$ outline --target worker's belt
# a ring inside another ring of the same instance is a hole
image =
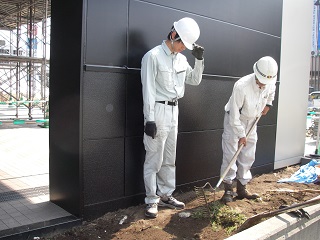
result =
[[[177,100],[172,102],[170,101],[156,101],[157,103],[161,103],[167,105],[175,106],[178,105],[178,101]]]

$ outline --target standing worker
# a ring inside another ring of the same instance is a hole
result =
[[[245,198],[250,199],[255,199],[259,197],[257,194],[251,194],[246,188],[247,183],[252,179],[250,169],[255,160],[257,138],[256,125],[249,136],[245,136],[259,115],[266,115],[271,108],[275,93],[277,76],[278,70],[278,66],[276,62],[272,57],[266,56],[258,60],[253,66],[254,73],[250,74],[239,79],[234,85],[232,94],[228,102],[225,106],[224,129],[222,137],[222,142],[223,158],[221,168],[221,176],[223,175],[236,152],[243,143],[243,147],[238,156],[237,160],[230,168],[223,180],[225,191],[221,201],[224,203],[232,202],[234,194],[232,184],[234,179],[237,178],[237,198],[241,199]]]
[[[144,167],[144,180],[146,192],[145,202],[147,205],[145,212],[145,216],[153,218],[157,217],[158,211],[158,205],[161,206],[181,209],[185,207],[184,203],[177,200],[172,196],[176,186],[175,164],[176,156],[176,148],[178,128],[178,100],[184,96],[185,84],[196,85],[200,84],[204,67],[204,62],[203,58],[204,48],[194,43],[199,39],[200,31],[198,24],[191,18],[185,17],[174,23],[172,28],[167,37],[163,42],[146,53],[142,59],[141,71],[141,75],[145,132],[143,140],[146,152]],[[186,58],[182,53],[187,47],[195,57],[195,64],[193,70]]]

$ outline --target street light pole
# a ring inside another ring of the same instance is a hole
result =
[[[314,77],[315,75],[315,86],[317,91],[318,91],[320,86],[319,85],[319,73],[320,75],[319,68],[320,63],[319,58],[320,53],[319,44],[319,33],[320,29],[319,16],[320,18],[319,14],[320,0],[316,0],[314,4],[317,8],[317,22],[316,39],[316,49],[315,60],[315,64],[314,68],[315,72]]]

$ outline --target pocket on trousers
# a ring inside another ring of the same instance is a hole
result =
[[[237,144],[238,140],[239,139],[235,138],[235,136],[228,134],[222,134],[222,138],[224,142],[227,142],[231,144]]]
[[[155,152],[157,151],[157,147],[158,143],[157,136],[154,140],[152,137],[148,136],[145,134],[144,133],[144,138],[143,140],[146,152],[147,151]]]

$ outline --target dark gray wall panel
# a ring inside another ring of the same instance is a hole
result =
[[[145,152],[143,142],[143,137],[127,137],[125,143],[125,195],[127,196],[134,195],[138,193],[145,193],[144,183],[143,178],[143,167],[145,156]]]
[[[249,28],[267,33],[278,36],[281,34],[281,23],[280,25],[282,14],[282,1],[276,0],[246,0],[245,2],[242,0],[205,0],[194,2],[195,1],[177,0],[174,1],[170,0],[150,0],[146,1],[142,0],[146,4],[153,3],[158,8],[164,8],[168,7],[174,9],[188,13],[192,13],[228,23],[243,27]]]
[[[82,207],[80,201],[82,197],[79,167],[80,166],[79,157],[80,148],[79,144],[80,134],[80,92],[81,70],[82,60],[81,56],[82,46],[83,1],[69,1],[67,2],[55,1],[51,5],[51,36],[50,59],[50,90],[49,103],[50,115],[49,144],[50,200],[71,213],[77,216],[82,216]]]
[[[253,166],[251,169],[252,176],[254,177],[258,175],[264,174],[265,173],[269,173],[273,171],[274,169],[274,162],[266,164],[263,165],[260,165],[256,167]]]
[[[280,56],[279,48],[280,50],[281,41],[279,36],[275,36],[237,25],[219,21],[214,19],[183,12],[178,9],[163,7],[153,4],[133,1],[130,8],[129,17],[130,26],[129,33],[139,32],[142,37],[140,43],[134,47],[129,38],[129,52],[133,51],[137,48],[149,50],[155,46],[161,44],[162,40],[166,39],[168,33],[173,23],[183,17],[191,17],[195,19],[199,25],[201,33],[198,43],[205,47],[205,73],[217,75],[234,76],[242,76],[253,72],[253,65],[261,56],[269,55],[273,57],[279,62]],[[189,60],[190,65],[194,65],[194,58],[189,50],[183,52]],[[140,62],[131,60],[127,63],[129,67],[140,67]],[[138,13],[144,11],[144,16],[142,19]],[[275,27],[272,23],[268,21],[271,27]],[[249,17],[241,12],[243,17]],[[142,57],[143,53],[137,55]],[[162,18],[166,15],[169,17]],[[155,22],[151,20],[157,19]]]
[[[84,141],[83,146],[83,166],[84,196],[84,201],[85,205],[107,201],[124,196],[124,139],[120,138],[119,139],[99,140]]]
[[[248,29],[244,29],[237,26],[220,23],[216,21],[210,21],[201,17],[198,21],[202,31],[198,44],[202,44],[206,50],[204,54],[205,62],[205,73],[217,75],[232,76],[236,76],[240,77],[252,73],[254,63],[260,58],[267,55],[272,56],[279,64],[280,54],[279,50],[281,45],[281,39],[276,37],[253,31]]]
[[[276,125],[271,125],[267,126],[259,126],[257,131],[258,135],[257,149],[256,154],[256,159],[254,164],[253,167],[261,166],[274,163],[275,146],[276,138]],[[274,143],[272,144],[269,143]]]
[[[179,132],[203,131],[206,130],[223,129],[224,106],[227,102],[230,96],[235,80],[207,80],[204,75],[202,82],[197,86],[186,85],[185,96],[179,100]]]
[[[222,155],[221,142],[222,130],[215,131],[210,131],[187,133],[178,133],[177,156],[176,166],[177,180],[177,185],[185,184],[194,182],[199,181],[203,179],[213,178],[219,176],[221,162],[222,160]]]
[[[140,70],[128,75],[127,82],[127,88],[126,94],[127,98],[126,117],[126,136],[141,136],[143,135],[144,127],[143,106],[142,93],[142,87],[140,75]]]
[[[145,194],[142,194],[138,195],[120,198],[106,202],[101,202],[96,204],[86,205],[84,208],[84,216],[85,214],[87,220],[94,220],[104,214],[108,212],[114,212],[116,209],[125,208],[141,204],[144,200]],[[140,212],[143,212],[142,208]]]
[[[140,70],[141,64],[141,60],[145,53],[150,50],[150,43],[147,43],[146,35],[147,35],[151,33],[144,30],[146,29],[141,29],[140,27],[134,28],[137,26],[131,27],[131,24],[130,24],[128,40],[128,63],[127,65],[132,68],[139,68]],[[157,45],[161,42],[162,38],[158,38],[160,39],[157,39]],[[150,34],[154,35],[154,33]]]
[[[125,103],[126,75],[124,74],[105,72],[85,72],[83,82],[83,135],[84,139],[96,139],[118,137],[124,136],[125,129]]]
[[[129,67],[137,68],[141,68],[141,59],[144,54],[149,50],[157,45],[161,44],[164,39],[166,39],[167,35],[170,31],[172,25],[178,16],[174,16],[176,13],[176,11],[169,9],[165,9],[141,2],[132,1],[130,2],[129,21],[130,23],[128,31],[130,36],[128,44],[129,47],[128,52],[133,53],[131,56],[135,55],[135,58],[130,57],[128,63]]]
[[[258,126],[269,125],[275,125],[277,124],[277,120],[278,104],[279,86],[279,82],[277,82],[276,85],[276,91],[275,98],[272,104],[273,104],[273,106],[266,115],[261,117],[258,123]]]
[[[120,66],[127,65],[127,46],[126,48],[127,40],[127,24],[128,0],[107,1],[101,0],[88,0],[86,24],[87,24],[86,29],[87,32],[86,36],[85,63],[90,64],[113,66]]]

